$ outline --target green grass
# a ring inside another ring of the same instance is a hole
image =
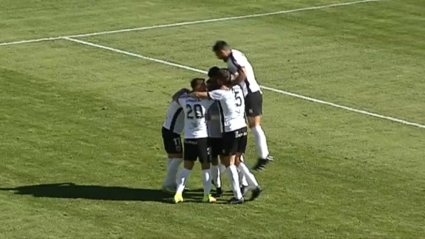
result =
[[[199,204],[200,193],[195,191],[187,195],[188,203],[177,205],[164,203],[160,189],[165,173],[165,155],[163,151],[160,131],[171,94],[188,83],[189,79],[200,74],[120,54],[62,40],[40,43],[0,47],[0,238],[266,238],[422,238],[425,231],[425,161],[425,130],[305,101],[265,91],[264,125],[275,163],[257,177],[264,188],[264,194],[258,201],[235,207]],[[425,67],[424,18],[425,4],[419,0],[393,1],[389,0],[344,7],[233,21],[101,36],[82,39],[92,42],[205,70],[221,62],[215,59],[210,48],[216,39],[225,39],[247,54],[254,66],[261,84],[418,123],[425,124]],[[127,28],[323,5],[341,2],[331,0],[313,1],[300,0],[284,1],[132,1],[23,1],[0,0],[0,42]],[[198,167],[190,179],[190,189],[203,188]],[[247,161],[253,165],[257,154],[251,138]],[[230,187],[225,177],[226,190]]]

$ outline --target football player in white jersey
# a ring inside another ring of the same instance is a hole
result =
[[[218,157],[221,153],[222,149],[222,137],[221,128],[220,113],[218,108],[218,104],[216,101],[210,108],[208,113],[208,117],[209,143],[211,148],[212,164],[211,173],[212,171],[212,181],[216,188],[216,198],[222,198],[221,179],[221,175],[226,169],[224,165],[220,163]],[[215,66],[209,69],[208,74],[209,80],[207,81],[207,85],[208,91],[212,91],[217,89],[215,85],[212,84],[212,80],[220,76],[220,68]],[[248,183],[245,176],[238,169],[241,187],[241,191],[244,196],[248,190]]]
[[[185,117],[184,129],[185,133],[184,149],[184,167],[181,172],[180,179],[180,183],[177,187],[177,190],[174,199],[175,203],[183,202],[182,194],[190,175],[196,161],[199,159],[201,164],[204,187],[204,202],[214,202],[218,201],[211,195],[211,178],[210,149],[208,145],[208,131],[205,117],[208,109],[214,102],[207,99],[195,99],[182,96],[183,97],[178,98],[178,103],[182,106]],[[205,79],[200,78],[196,78],[191,81],[191,86],[193,91],[205,92],[206,88]]]
[[[189,93],[189,96],[200,99],[211,99],[217,101],[220,113],[222,140],[222,151],[221,155],[231,180],[232,189],[233,189],[235,197],[228,202],[231,204],[240,204],[245,202],[239,186],[239,176],[237,171],[237,167],[246,177],[250,186],[252,186],[253,194],[251,200],[255,199],[260,195],[262,191],[257,182],[254,176],[244,164],[236,159],[245,152],[247,143],[247,129],[245,120],[243,92],[241,88],[237,85],[232,87],[231,76],[230,72],[226,69],[220,69],[220,75],[212,81],[217,85],[219,89],[208,92],[195,92]]]
[[[167,116],[162,128],[162,135],[164,147],[168,155],[167,170],[167,175],[164,181],[163,186],[163,190],[167,192],[175,192],[177,185],[176,179],[180,164],[183,162],[183,149],[180,136],[183,130],[184,126],[184,115],[182,107],[176,102],[172,101],[169,107],[167,112]]]
[[[216,193],[215,198],[222,198],[223,194],[221,187],[221,172],[220,167],[221,165],[218,157],[221,153],[222,149],[222,135],[220,125],[220,116],[217,102],[214,102],[210,107],[207,113],[208,140],[208,143],[211,149],[211,166],[212,182],[216,189]],[[211,87],[211,80],[207,80],[207,87],[208,91],[214,90]]]
[[[245,100],[245,112],[248,117],[248,123],[254,135],[254,137],[259,153],[259,158],[257,163],[254,167],[255,170],[263,170],[267,164],[273,160],[273,158],[270,154],[268,148],[266,136],[261,126],[261,121],[263,98],[262,92],[256,80],[253,69],[251,65],[243,53],[230,47],[225,41],[217,41],[213,48],[213,50],[218,58],[226,62],[228,69],[237,77],[232,81],[234,85],[239,84],[242,86]]]

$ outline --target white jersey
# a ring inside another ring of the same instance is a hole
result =
[[[175,133],[180,134],[182,133],[184,126],[184,115],[182,107],[176,102],[174,100],[170,105],[167,112],[167,116],[165,121],[163,125],[163,127]]]
[[[189,139],[208,138],[208,132],[206,120],[205,116],[206,116],[207,111],[213,102],[213,101],[205,99],[181,98],[178,99],[179,103],[182,107],[184,112],[185,118],[184,128],[185,134],[185,139]]]
[[[230,56],[227,61],[227,65],[232,74],[234,74],[238,73],[238,69],[243,68],[247,69],[246,70],[246,75],[247,73],[246,79],[242,82],[241,83],[242,88],[245,96],[250,93],[253,93],[258,91],[262,92],[256,80],[253,69],[251,65],[243,53],[237,50],[232,50]]]
[[[220,89],[209,92],[209,97],[212,99],[217,101],[219,106],[221,122],[221,129],[222,133],[235,131],[236,130],[246,127],[245,114],[245,105],[242,88],[238,85],[237,85],[227,90]]]
[[[222,138],[221,125],[220,114],[218,104],[217,102],[214,102],[210,107],[208,111],[208,114],[209,118],[207,122],[208,130],[208,136],[211,138]]]

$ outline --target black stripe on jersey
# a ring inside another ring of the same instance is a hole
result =
[[[253,93],[250,88],[250,85],[248,79],[245,79],[244,82],[245,82],[248,93],[249,94]]]
[[[239,70],[243,68],[237,63],[237,62],[232,53],[230,54],[230,58],[232,62],[238,69]],[[247,78],[245,79],[244,80],[244,81],[246,85],[248,92],[248,94],[252,93],[252,92],[249,86],[249,82]]]
[[[173,118],[171,122],[170,129],[168,129],[172,132],[174,132],[174,129],[177,119],[178,118],[180,113],[182,112],[183,108],[179,108],[175,113],[173,116]]]
[[[233,55],[233,53],[231,53],[230,56],[230,58],[232,62],[238,69],[239,70],[242,68],[237,62]]]
[[[221,132],[224,133],[225,131],[225,123],[224,112],[220,101],[217,101],[218,106],[220,115],[221,127]]]

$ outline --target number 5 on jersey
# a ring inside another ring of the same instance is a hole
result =
[[[235,92],[234,90],[234,94],[236,101],[236,106],[239,107],[242,105],[242,99],[240,95],[241,92],[236,90]]]

